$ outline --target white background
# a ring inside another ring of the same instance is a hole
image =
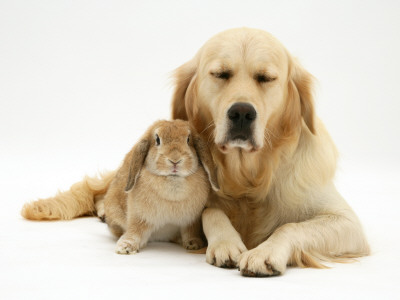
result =
[[[150,297],[203,299],[256,297],[269,299],[306,298],[322,299],[393,298],[399,297],[400,223],[399,219],[400,115],[400,2],[396,1],[183,1],[56,1],[37,1],[1,0],[0,5],[0,181],[2,193],[0,215],[0,299],[46,299],[66,298],[97,299]],[[155,120],[169,117],[172,86],[169,78],[171,71],[191,58],[206,40],[222,30],[243,26],[260,28],[271,32],[289,49],[318,80],[316,88],[317,113],[325,122],[342,155],[336,181],[339,189],[360,217],[372,247],[372,255],[352,264],[333,264],[331,269],[323,270],[291,268],[282,277],[257,279],[242,278],[236,270],[219,269],[206,264],[204,255],[187,254],[175,244],[152,244],[136,256],[119,256],[113,252],[115,242],[105,225],[94,218],[84,218],[67,222],[29,222],[20,217],[19,210],[26,201],[53,195],[59,189],[64,190],[87,174],[94,175],[99,171],[114,169],[145,129]]]

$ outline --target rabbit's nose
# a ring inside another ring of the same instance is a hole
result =
[[[179,164],[182,160],[183,159],[172,161],[174,160],[168,159],[169,161],[170,162],[175,166]]]

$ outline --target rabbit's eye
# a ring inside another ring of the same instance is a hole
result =
[[[156,145],[159,146],[160,144],[160,139],[158,135],[156,133]]]
[[[187,141],[188,145],[190,141],[190,136],[188,136]]]

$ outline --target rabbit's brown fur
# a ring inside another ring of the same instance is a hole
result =
[[[187,122],[179,120],[173,121],[159,121],[152,125],[140,140],[126,156],[121,167],[117,172],[104,198],[105,219],[113,233],[117,236],[121,236],[117,244],[116,252],[122,254],[135,253],[146,244],[149,239],[162,240],[180,240],[186,249],[197,249],[202,247],[200,216],[209,195],[210,187],[205,170],[210,170],[209,177],[215,189],[217,189],[215,169],[208,149]],[[205,168],[201,167],[198,157],[201,159]]]

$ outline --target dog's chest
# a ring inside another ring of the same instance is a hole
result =
[[[239,232],[247,248],[252,249],[267,238],[276,228],[278,222],[277,217],[278,213],[269,205],[268,201],[256,201],[246,198],[235,198],[225,199],[219,198],[214,192],[208,206],[218,208],[224,211],[224,212],[228,217],[235,230]]]

